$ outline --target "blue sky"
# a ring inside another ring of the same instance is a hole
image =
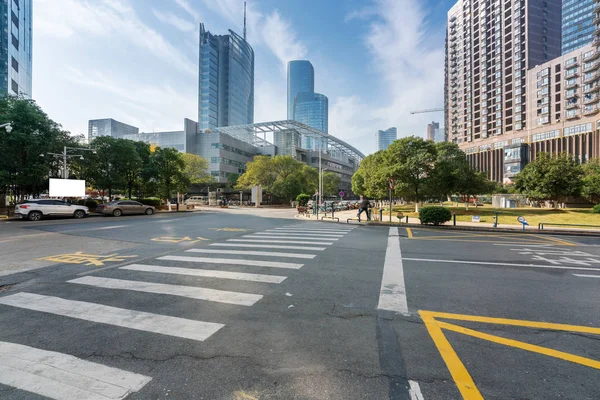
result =
[[[286,119],[286,62],[295,59],[309,59],[315,67],[315,90],[329,97],[329,132],[347,141],[367,154],[375,151],[375,131],[396,125],[399,136],[424,135],[428,121],[442,121],[442,113],[410,115],[411,110],[443,106],[443,76],[445,16],[453,1],[411,0],[248,0],[248,40],[255,50],[255,122]],[[225,34],[229,28],[242,35],[243,19],[243,0],[34,0],[33,77],[33,97],[50,116],[74,134],[87,132],[87,120],[110,117],[139,127],[141,131],[182,130],[183,118],[197,119],[198,22],[203,22],[212,33]]]

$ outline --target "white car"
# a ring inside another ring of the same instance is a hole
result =
[[[27,219],[30,221],[38,221],[45,216],[71,216],[75,218],[83,218],[89,214],[89,208],[85,206],[71,204],[60,200],[44,199],[30,199],[32,200],[27,200],[15,206],[15,215],[22,219]]]

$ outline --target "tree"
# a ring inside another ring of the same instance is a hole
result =
[[[435,143],[436,151],[436,159],[434,168],[431,174],[427,191],[431,197],[439,199],[447,198],[453,194],[465,192],[465,185],[468,185],[468,179],[473,177],[473,170],[468,161],[464,152],[459,148],[457,144],[448,142]]]
[[[255,156],[254,159],[246,164],[246,171],[238,179],[235,187],[239,190],[249,190],[254,186],[262,186],[265,190],[273,184],[275,177],[270,168],[271,162],[271,157],[267,156]]]
[[[366,157],[361,163],[358,170],[352,177],[352,191],[357,194],[365,195],[371,198],[381,199],[387,197],[388,191],[388,182],[389,176],[386,171],[388,166],[384,155],[386,151],[380,151]]]
[[[95,154],[91,153],[87,155],[81,164],[81,174],[96,188],[102,190],[107,190],[109,199],[112,199],[114,190],[123,189],[127,188],[130,183],[132,186],[136,176],[141,166],[141,160],[132,141],[113,138],[109,136],[100,136],[93,140],[89,145],[95,150]]]
[[[421,138],[412,136],[394,141],[384,153],[384,166],[381,171],[385,173],[390,177],[393,177],[398,190],[402,192],[410,199],[415,200],[415,210],[418,211],[418,205],[425,192],[425,189],[431,177],[436,159],[436,148],[434,143],[430,141],[426,141]]]
[[[187,190],[190,184],[188,177],[184,174],[185,163],[181,154],[177,150],[170,148],[163,148],[157,147],[152,154],[151,160],[154,177],[156,181],[159,193],[162,198],[167,200],[171,198],[174,192]]]
[[[115,153],[114,155],[117,162],[117,171],[122,177],[127,188],[128,198],[132,199],[132,192],[134,184],[139,178],[143,167],[143,163],[142,159],[138,153],[134,141],[121,139],[117,139]]]
[[[530,198],[536,200],[557,200],[559,196],[574,196],[579,194],[581,190],[583,171],[582,167],[575,161],[573,157],[564,153],[554,157],[546,153],[540,153],[535,160],[529,163],[515,178],[515,186],[521,193],[525,193]]]
[[[589,199],[596,204],[600,202],[600,159],[593,159],[587,163],[583,165],[583,172],[582,187],[581,194]]]
[[[323,172],[323,191],[324,196],[337,196],[340,185],[340,179],[339,175],[329,171]]]
[[[184,164],[184,168],[183,172],[191,184],[197,184],[210,183],[214,181],[213,177],[207,171],[209,168],[209,164],[207,160],[198,155],[193,154],[189,153],[182,153],[181,156],[183,159]]]

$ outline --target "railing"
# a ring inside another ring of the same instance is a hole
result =
[[[584,227],[588,227],[599,228],[600,230],[600,225],[579,224],[573,224],[553,223],[547,223],[541,222],[537,225],[539,230],[543,230],[545,225],[552,226],[565,226]]]

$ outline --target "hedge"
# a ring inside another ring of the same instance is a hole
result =
[[[87,207],[92,210],[97,208],[98,203],[99,202],[93,199],[80,199],[76,201],[78,205],[83,205]]]
[[[155,198],[147,198],[143,199],[139,199],[138,201],[143,204],[153,206],[159,209],[162,203],[163,202],[159,199]]]
[[[599,213],[600,215],[600,204],[596,204],[598,205],[593,206],[592,211],[594,213]]]
[[[422,207],[419,211],[419,217],[422,224],[427,224],[440,225],[451,220],[452,216],[450,210],[444,207],[436,206],[428,206]]]
[[[307,205],[309,200],[311,199],[311,196],[307,194],[303,193],[301,194],[299,194],[296,198],[297,203],[298,201],[299,206],[303,206],[303,207]]]

